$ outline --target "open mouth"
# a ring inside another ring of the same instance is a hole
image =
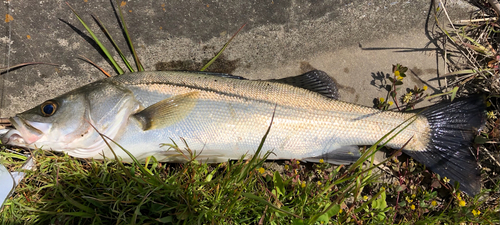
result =
[[[14,129],[10,129],[6,134],[6,135],[2,137],[2,142],[6,144],[12,145],[25,146],[33,143],[40,139],[44,135],[40,128],[44,128],[47,129],[47,125],[43,123],[31,123],[27,121],[20,117],[15,116],[9,119]]]
[[[3,144],[26,147],[26,142],[22,137],[21,133],[17,130],[13,129],[9,129],[9,131],[3,136],[2,136],[1,140]]]

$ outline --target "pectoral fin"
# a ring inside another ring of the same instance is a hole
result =
[[[314,157],[313,157],[302,159],[309,162],[319,162],[322,158],[325,162],[338,165],[349,164],[356,162],[359,158],[360,156],[359,147],[357,146],[342,146],[342,147],[331,151],[325,154]]]
[[[144,131],[148,130],[164,128],[165,127],[170,126],[184,119],[191,111],[195,106],[198,100],[199,92],[196,91],[171,97],[156,103],[133,115],[134,118],[141,124]]]

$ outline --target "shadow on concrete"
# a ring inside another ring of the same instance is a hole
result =
[[[364,48],[360,42],[359,45],[359,49],[366,51],[394,50],[392,51],[401,53],[408,52],[434,52],[436,65],[435,78],[429,79],[428,81],[421,79],[419,72],[409,68],[409,71],[413,77],[425,85],[432,91],[431,95],[442,93],[444,88],[441,82],[443,78],[441,75],[439,70],[440,62],[445,57],[448,63],[456,63],[456,60],[449,56],[445,56],[445,52],[442,46],[446,46],[447,35],[437,28],[435,19],[433,13],[435,12],[434,1],[430,1],[424,27],[424,33],[429,41],[423,48],[390,47],[372,47]],[[391,85],[387,83],[387,78],[391,75],[380,71],[376,72],[372,72],[371,75],[373,79],[370,83],[372,86],[389,91],[391,90]],[[438,80],[438,86],[432,86],[429,81]],[[375,107],[378,103],[378,99],[374,98],[373,102]],[[455,47],[460,48],[457,44],[452,43]]]
[[[71,24],[65,20],[59,18],[58,20],[62,22],[68,26],[76,33],[80,36],[94,48],[101,56],[104,59],[111,65],[112,65],[110,61],[108,59],[106,55],[100,48],[98,44],[94,41],[92,37],[89,36],[76,27]],[[116,69],[115,72],[117,72]]]
[[[373,79],[370,83],[373,86],[378,88],[379,89],[384,89],[388,91],[392,90],[391,89],[391,85],[389,83],[388,85],[387,78],[391,77],[390,76],[390,74],[380,71],[378,72],[372,72],[371,75]],[[376,84],[379,83],[381,84]]]

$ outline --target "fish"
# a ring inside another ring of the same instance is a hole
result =
[[[152,156],[162,162],[186,162],[186,158],[167,146],[185,142],[197,156],[197,160],[209,163],[224,162],[254,155],[267,130],[270,129],[262,149],[264,151],[273,151],[268,160],[293,159],[309,162],[323,161],[334,164],[351,164],[360,158],[359,146],[375,144],[393,129],[398,128],[398,133],[392,140],[390,135],[383,140],[389,148],[399,149],[441,176],[460,183],[460,189],[471,196],[481,191],[481,176],[477,161],[471,151],[472,141],[485,124],[485,101],[480,95],[457,99],[452,102],[442,102],[426,108],[407,112],[384,111],[339,100],[338,90],[333,79],[323,71],[315,70],[297,76],[268,80],[249,80],[235,75],[204,72],[160,71],[129,73],[96,81],[44,102],[37,106],[10,118],[13,127],[1,139],[3,144],[63,152],[73,157],[101,159],[114,157],[112,149],[123,162],[133,162],[128,154],[120,149],[120,145],[141,162]],[[101,134],[113,140],[108,146]]]

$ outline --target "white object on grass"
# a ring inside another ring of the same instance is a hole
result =
[[[3,205],[4,201],[8,198],[15,187],[15,182],[13,177],[6,167],[2,165],[0,165],[0,207]]]
[[[26,173],[22,172],[15,171],[11,173],[8,171],[6,167],[0,164],[0,209],[2,208],[3,204],[7,198],[11,195],[14,190],[24,177]],[[28,158],[25,163],[21,168],[21,170],[31,170],[33,169],[35,164],[33,158],[27,154]]]

